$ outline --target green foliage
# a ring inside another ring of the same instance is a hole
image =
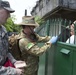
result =
[[[15,19],[16,21],[15,15],[13,15],[9,18],[8,19],[5,25],[5,26],[8,32],[19,32],[21,28],[16,24],[14,24]]]
[[[42,25],[44,23],[44,19],[40,18],[42,17],[36,16],[35,17],[35,21],[40,25]]]

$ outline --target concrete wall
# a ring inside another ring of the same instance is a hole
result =
[[[61,7],[71,8],[71,9],[76,9],[76,0],[40,0],[39,2],[37,2],[37,6],[35,8],[34,7],[31,13],[32,15],[37,15],[42,17],[57,7],[56,7],[61,6]],[[42,4],[43,7],[40,7],[41,5]],[[42,3],[40,4],[40,3]]]

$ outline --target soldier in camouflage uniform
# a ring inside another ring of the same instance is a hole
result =
[[[10,17],[10,13],[14,12],[15,11],[11,9],[8,1],[2,1],[0,0],[0,75],[21,75],[23,70],[21,69],[17,69],[13,67],[5,67],[4,65],[6,62],[7,57],[11,62],[12,64],[16,64],[18,61],[15,60],[11,54],[11,53],[8,52],[8,35],[6,30],[4,26],[3,26],[5,23],[8,17]]]
[[[23,75],[37,75],[38,67],[39,60],[39,56],[45,52],[46,52],[47,48],[51,47],[51,44],[56,42],[57,38],[55,37],[53,37],[50,41],[50,36],[42,37],[41,37],[37,34],[34,32],[34,28],[38,26],[40,26],[34,21],[34,17],[32,16],[25,16],[22,18],[22,22],[23,23],[19,24],[22,28],[22,29],[21,33],[15,36],[11,36],[9,39],[10,45],[12,45],[11,50],[13,51],[11,51],[13,55],[16,59],[21,59],[25,61],[27,65],[27,67],[25,69],[25,74]],[[46,42],[44,45],[45,46],[40,47],[36,44],[38,44],[38,42]],[[48,40],[50,42],[47,42]],[[17,44],[14,44],[15,43]]]
[[[39,56],[45,52],[46,52],[47,48],[51,47],[51,44],[56,42],[57,38],[55,37],[56,38],[52,38],[51,43],[50,41],[50,43],[46,43],[41,47],[40,47],[37,45],[39,41],[40,42],[46,42],[51,38],[48,36],[44,37],[40,37],[39,35],[34,32],[34,28],[38,26],[40,26],[34,21],[34,17],[32,16],[24,16],[22,19],[22,23],[18,24],[22,27],[22,30],[20,34],[18,35],[17,36],[19,40],[19,46],[21,53],[21,58],[20,59],[24,60],[26,62],[27,66],[25,69],[25,74],[23,75],[37,75],[38,73],[37,72],[38,70]],[[52,40],[56,40],[54,41],[52,41]]]

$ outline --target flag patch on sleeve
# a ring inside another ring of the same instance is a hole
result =
[[[29,49],[35,45],[32,43],[28,43],[27,46],[28,50]]]

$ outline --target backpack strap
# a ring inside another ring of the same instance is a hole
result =
[[[20,56],[21,59],[21,53],[19,45],[19,40],[22,38],[18,39],[17,40],[17,44]]]

